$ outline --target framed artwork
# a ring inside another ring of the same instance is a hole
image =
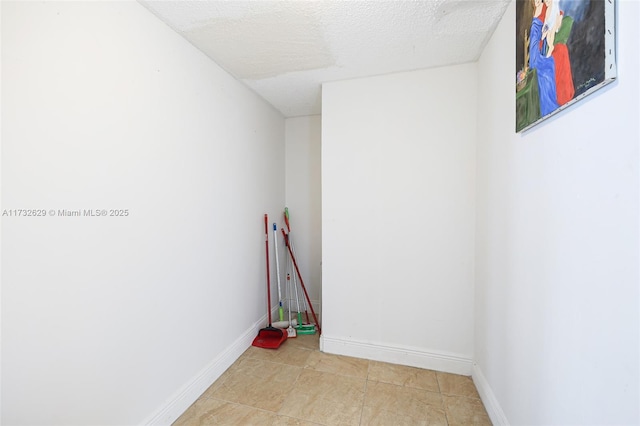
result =
[[[516,0],[516,132],[527,130],[613,81],[617,75],[615,57],[615,0]]]

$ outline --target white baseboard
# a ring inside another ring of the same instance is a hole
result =
[[[404,365],[469,376],[472,372],[472,359],[467,357],[434,351],[425,351],[415,348],[348,340],[320,335],[320,347],[323,352],[361,358],[378,361]]]
[[[501,425],[508,426],[509,423],[500,405],[479,366],[474,363],[473,366],[472,378],[485,407],[491,420],[494,425]]]
[[[180,389],[171,397],[153,414],[146,419],[142,424],[163,426],[170,425],[200,397],[204,391],[210,387],[242,354],[251,345],[259,330],[265,326],[267,318],[267,314],[255,323],[225,350],[204,368],[185,385]]]

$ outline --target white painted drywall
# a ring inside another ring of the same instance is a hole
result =
[[[321,288],[321,257],[322,253],[321,232],[321,115],[286,119],[286,146],[285,153],[286,173],[286,205],[290,211],[292,238],[296,253],[296,259],[306,287],[315,310],[319,313]]]
[[[136,2],[2,2],[2,209],[108,209],[129,209],[126,217],[2,217],[2,424],[95,425],[140,424],[166,405],[265,314],[263,212],[275,215],[284,203],[284,118]]]
[[[639,93],[639,3],[621,0],[618,4],[618,81],[523,135],[514,133],[514,47],[515,2],[511,5],[479,62],[477,201],[475,368],[474,378],[481,378],[481,391],[488,395],[494,424],[639,424],[639,229],[638,225],[640,114]]]
[[[458,66],[329,83],[323,85],[322,158],[323,348],[327,351],[470,374],[473,336],[474,213],[476,74],[475,63]]]

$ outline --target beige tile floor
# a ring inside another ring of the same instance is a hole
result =
[[[492,425],[470,376],[469,377],[319,352],[319,340],[317,335],[308,335],[286,340],[278,350],[251,347],[175,422],[173,426],[216,425]]]

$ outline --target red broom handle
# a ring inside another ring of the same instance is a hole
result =
[[[288,233],[289,232],[291,231],[290,226],[288,214],[288,210],[286,210],[284,215],[284,219],[287,229]]]

